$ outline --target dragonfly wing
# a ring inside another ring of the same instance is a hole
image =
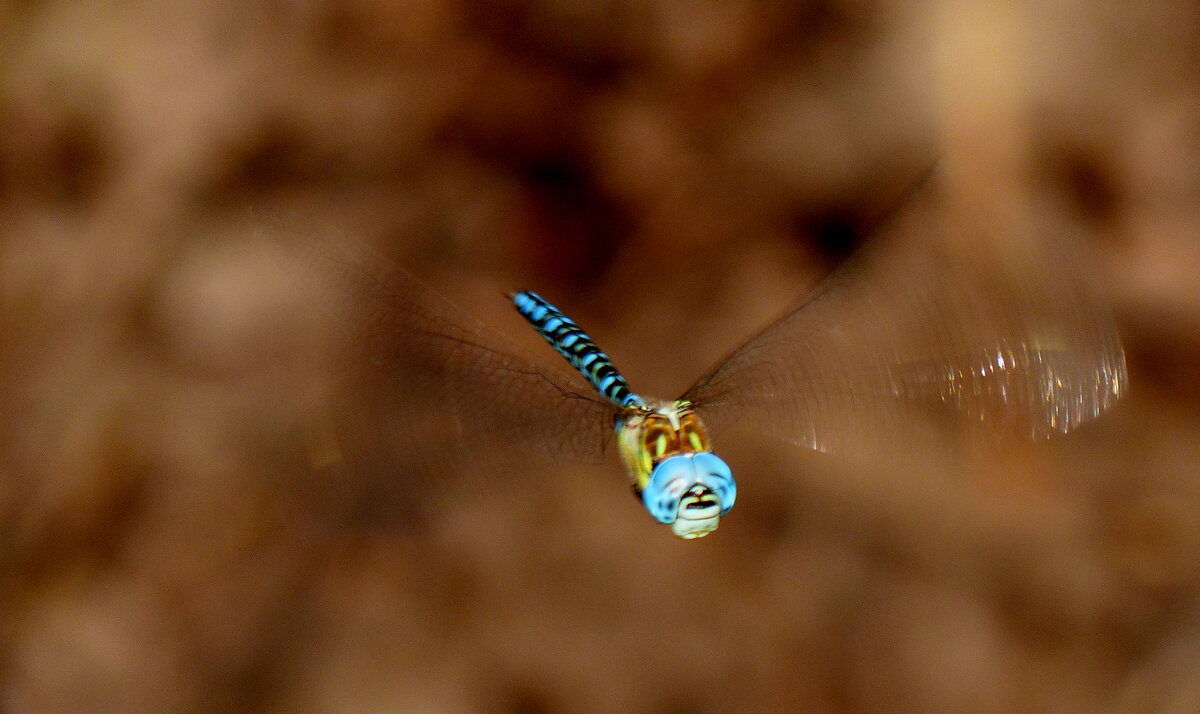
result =
[[[937,446],[979,451],[1011,438],[1040,438],[1070,430],[1111,408],[1127,386],[1124,352],[1112,321],[1093,301],[1078,262],[1065,247],[1031,249],[1031,241],[991,242],[946,215],[931,189],[925,189],[868,244],[818,286],[805,302],[731,354],[686,393],[715,428],[748,419],[779,436],[812,449],[845,454],[900,456]]]
[[[348,399],[333,406],[315,438],[324,445],[322,459],[351,470],[355,478],[384,485],[371,495],[393,508],[418,509],[420,501],[454,489],[487,489],[497,478],[529,473],[561,460],[600,461],[612,431],[614,408],[591,394],[589,385],[579,375],[536,362],[497,333],[474,321],[410,275],[362,246],[347,246],[293,231],[284,239],[301,270],[327,293],[330,317],[343,338],[336,368],[344,375]]]

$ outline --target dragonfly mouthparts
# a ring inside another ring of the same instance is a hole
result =
[[[706,508],[718,505],[718,501],[714,493],[706,487],[698,485],[688,492],[689,502],[684,506],[688,509],[693,509]]]

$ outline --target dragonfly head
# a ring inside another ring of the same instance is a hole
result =
[[[720,518],[732,508],[736,495],[736,485],[730,469],[721,459],[711,452],[693,452],[668,457],[656,465],[641,495],[645,507],[657,521],[671,526],[674,533],[683,539],[694,539],[708,534],[718,527]]]

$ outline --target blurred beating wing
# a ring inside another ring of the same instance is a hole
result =
[[[538,467],[564,460],[599,462],[611,435],[614,409],[594,395],[580,375],[533,362],[498,334],[473,321],[413,277],[393,267],[388,260],[356,245],[354,249],[290,230],[284,240],[304,273],[329,293],[328,312],[345,339],[336,369],[343,373],[350,398],[330,413],[324,433],[314,435],[337,470],[349,470],[353,483],[345,487],[373,511],[384,511],[388,519],[420,516],[437,496],[453,490],[499,491],[497,478],[540,472]]]
[[[948,220],[931,188],[926,188],[865,248],[825,280],[804,303],[737,350],[696,383],[684,396],[702,406],[705,420],[716,429],[744,420],[804,447],[839,454],[902,457],[930,448],[976,452],[1010,439],[1038,439],[1070,431],[1111,407],[1127,388],[1123,347],[1109,318],[1091,300],[1068,251],[1038,247],[1047,254],[1033,255],[1027,242],[988,243]]]

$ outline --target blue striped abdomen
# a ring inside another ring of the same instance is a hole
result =
[[[594,386],[597,391],[615,405],[623,407],[644,405],[643,400],[631,391],[626,381],[606,354],[599,349],[587,334],[582,331],[576,323],[538,295],[530,291],[522,291],[512,295],[513,302],[523,317]]]

